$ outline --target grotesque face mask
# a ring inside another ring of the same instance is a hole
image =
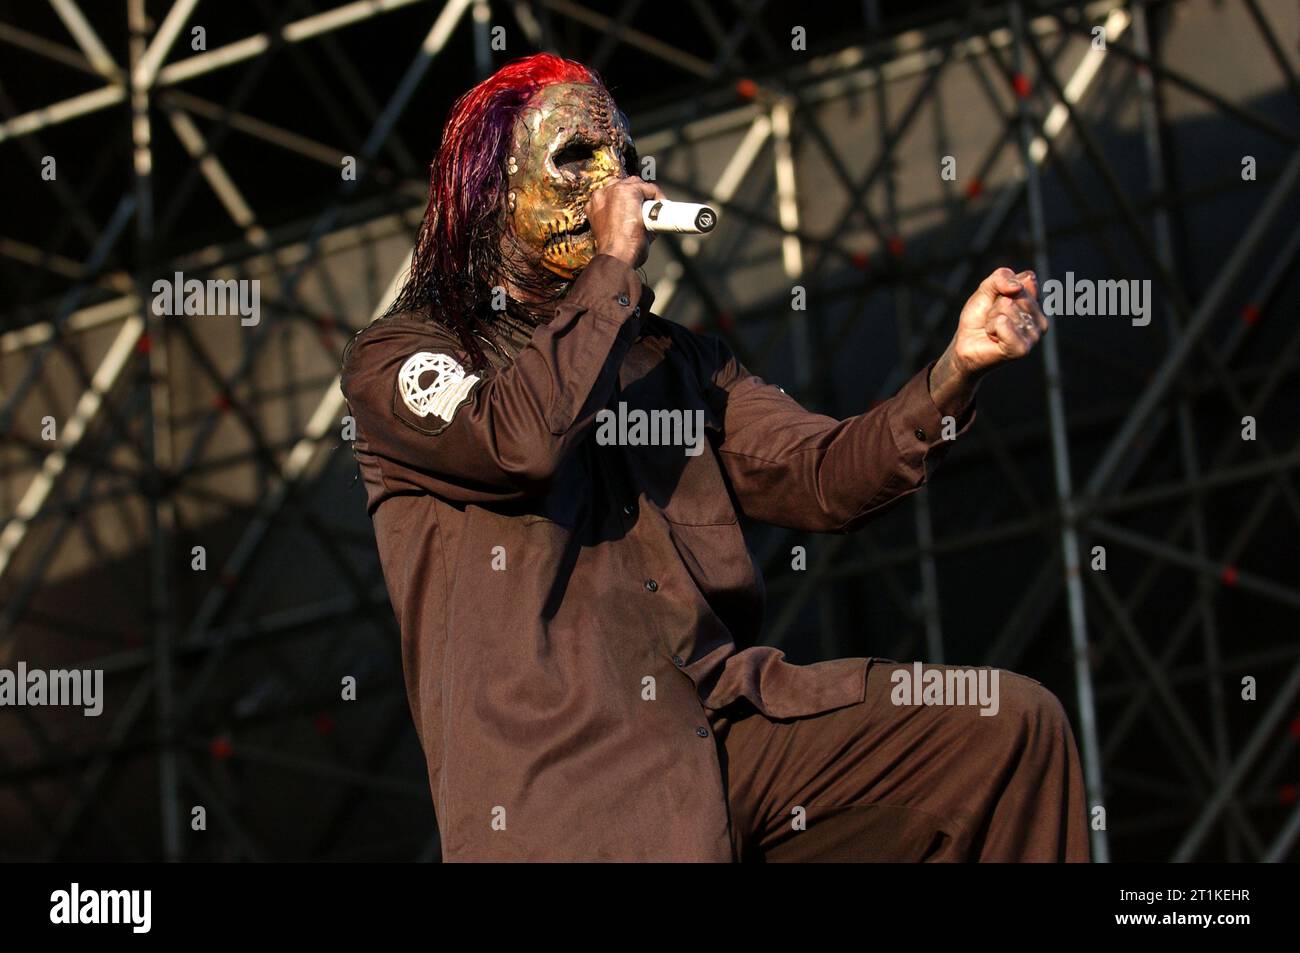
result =
[[[546,86],[533,95],[515,122],[507,168],[509,186],[507,220],[519,250],[528,260],[565,279],[571,279],[589,263],[596,253],[595,239],[586,220],[585,207],[594,190],[635,170],[636,157],[625,116],[618,110],[608,92],[596,85],[569,83]]]

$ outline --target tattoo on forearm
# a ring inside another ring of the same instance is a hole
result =
[[[932,399],[941,412],[960,418],[973,400],[979,383],[970,375],[960,373],[955,366],[950,351],[945,351],[936,362],[931,371],[929,378],[929,388]]]

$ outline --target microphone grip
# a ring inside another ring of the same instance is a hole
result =
[[[658,233],[680,233],[701,234],[709,232],[714,228],[717,222],[717,212],[709,206],[701,204],[663,200],[646,200],[642,207],[642,220],[647,231]]]

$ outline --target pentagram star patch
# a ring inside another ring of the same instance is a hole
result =
[[[467,375],[463,366],[450,356],[421,350],[407,358],[398,371],[394,404],[394,410],[399,419],[420,431],[429,434],[439,433],[451,422],[456,411],[468,398],[473,388],[481,379],[475,375]]]

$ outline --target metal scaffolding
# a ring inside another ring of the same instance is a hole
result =
[[[945,345],[967,294],[996,265],[1033,266],[1042,282],[1069,274],[1148,283],[1149,324],[1057,313],[1037,355],[982,388],[978,423],[931,486],[860,534],[822,538],[766,526],[746,529],[769,584],[767,639],[800,659],[865,654],[996,665],[1040,676],[1067,703],[1083,757],[1095,859],[1294,859],[1300,823],[1293,749],[1300,734],[1296,472],[1300,454],[1296,257],[1300,255],[1300,55],[1279,39],[1300,28],[1294,3],[959,1],[888,16],[874,0],[833,28],[793,3],[691,0],[669,18],[634,0],[609,13],[569,0],[358,0],[320,10],[327,0],[249,1],[260,23],[251,33],[197,49],[195,28],[219,34],[199,0],[126,0],[115,17],[50,0],[51,22],[0,23],[0,43],[61,80],[19,91],[24,75],[0,68],[0,163],[30,182],[47,229],[0,225],[0,276],[6,285],[0,371],[0,664],[103,669],[110,690],[100,719],[21,707],[0,711],[0,857],[218,859],[437,858],[438,842],[421,755],[410,723],[396,632],[348,447],[337,360],[347,337],[385,309],[403,275],[423,208],[432,109],[508,58],[545,48],[605,72],[666,192],[716,204],[723,219],[710,238],[664,238],[646,269],[660,315],[726,338],[747,365],[817,410],[843,417],[887,396]],[[173,276],[258,279],[263,307],[257,322],[156,314],[154,283]],[[317,100],[287,109],[254,95],[277,68],[296,75]],[[96,148],[77,147],[77,127],[94,123]],[[309,200],[304,216],[280,192]]]

